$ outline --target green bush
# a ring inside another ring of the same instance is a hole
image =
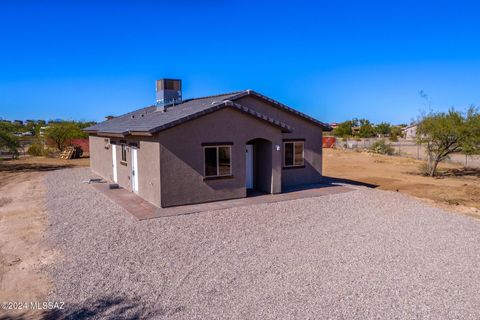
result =
[[[376,135],[375,130],[372,124],[369,120],[365,119],[361,119],[359,120],[360,126],[358,134],[360,138],[368,138],[375,137]]]
[[[0,149],[5,149],[7,150],[12,154],[13,158],[17,158],[19,155],[18,148],[20,147],[19,143],[18,138],[14,136],[8,132],[3,130],[0,130]]]
[[[387,155],[392,155],[394,154],[394,150],[391,146],[390,144],[386,143],[387,142],[383,139],[379,140],[378,140],[372,144],[370,150],[375,153]]]
[[[352,127],[356,125],[356,120],[352,120],[350,121],[346,121],[338,124],[336,128],[333,131],[333,135],[336,137],[342,137],[344,138],[352,135]]]
[[[380,123],[374,127],[375,131],[378,135],[386,136],[391,134],[392,127],[391,126],[388,122],[384,122]]]
[[[403,135],[401,127],[395,126],[391,128],[390,136],[390,140],[394,142],[397,142],[399,137],[402,138]]]
[[[43,156],[45,153],[44,147],[40,144],[38,143],[34,143],[28,148],[27,153],[32,156]]]

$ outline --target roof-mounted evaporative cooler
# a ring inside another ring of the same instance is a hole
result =
[[[177,79],[161,79],[156,81],[156,105],[158,111],[166,111],[167,107],[172,106],[182,101],[182,84],[181,80]]]

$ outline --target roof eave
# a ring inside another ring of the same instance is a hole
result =
[[[89,134],[101,135],[102,136],[123,137],[130,136],[128,135],[135,136],[152,136],[152,133],[148,131],[130,131],[130,130],[122,132],[100,131],[102,130],[87,130],[83,129],[82,131],[83,131]]]
[[[95,133],[100,136],[114,137],[118,137],[122,138],[126,136],[127,135],[126,133],[116,132],[98,131]]]
[[[151,132],[147,131],[131,131],[129,134],[133,136],[152,136],[153,134]]]

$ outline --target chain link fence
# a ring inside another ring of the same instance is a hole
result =
[[[413,158],[419,160],[426,160],[427,158],[426,150],[424,145],[418,144],[414,141],[410,140],[400,139],[396,142],[390,141],[388,139],[384,139],[394,150],[395,155],[405,157]],[[383,138],[354,139],[347,139],[337,138],[335,142],[335,148],[341,149],[360,150],[369,150],[376,141],[381,140]],[[480,168],[480,156],[477,155],[451,154],[447,162],[460,164],[466,167],[476,168]]]
[[[34,138],[28,137],[29,138],[23,137],[19,139],[19,147],[17,148],[18,154],[21,158],[27,155],[27,152],[30,145],[34,143]],[[0,159],[12,159],[14,156],[14,154],[8,150],[0,148]]]

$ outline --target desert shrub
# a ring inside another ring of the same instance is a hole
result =
[[[0,149],[5,149],[9,151],[15,159],[16,158],[17,158],[19,154],[18,149],[20,147],[19,143],[18,138],[14,136],[10,133],[6,131],[2,130],[0,130]]]
[[[375,141],[370,148],[371,151],[375,153],[387,155],[392,155],[394,154],[394,150],[391,146],[390,144],[386,143],[387,142],[383,139]]]
[[[57,158],[58,157],[60,152],[57,150],[59,149],[47,147],[44,151],[43,155],[47,157],[53,158]]]
[[[427,163],[423,163],[419,165],[419,171],[421,175],[428,176],[430,175],[430,171],[429,167]]]
[[[34,143],[28,148],[27,153],[32,156],[40,156],[44,155],[44,149],[42,145],[38,143]]]

